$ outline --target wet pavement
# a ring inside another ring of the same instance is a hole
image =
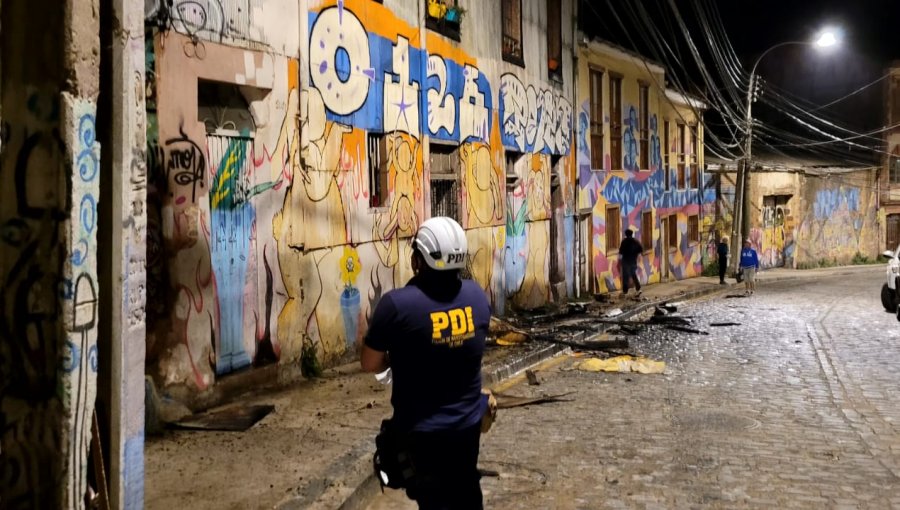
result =
[[[878,267],[848,275],[823,273],[783,282],[766,282],[765,272],[756,295],[743,298],[737,290],[680,306],[679,313],[693,317],[691,328],[706,331],[708,335],[679,332],[654,326],[631,337],[627,351],[667,362],[666,373],[657,375],[582,372],[573,368],[577,358],[566,357],[540,371],[541,385],[515,384],[504,392],[524,396],[575,391],[574,401],[503,410],[491,432],[483,437],[480,467],[498,471],[500,476],[482,479],[487,509],[538,508],[900,508],[900,396],[896,366],[900,366],[900,322],[881,308],[878,295],[884,270]],[[369,509],[416,508],[400,493],[392,492],[374,499]],[[715,328],[710,323],[739,323]]]

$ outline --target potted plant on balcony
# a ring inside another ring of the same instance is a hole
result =
[[[447,22],[459,25],[461,23],[462,19],[467,12],[465,8],[455,5],[448,8],[446,12],[445,18]]]
[[[431,18],[440,19],[444,18],[447,11],[447,7],[443,0],[428,0],[428,14]]]

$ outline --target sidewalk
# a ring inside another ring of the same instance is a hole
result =
[[[145,506],[148,510],[181,508],[204,509],[240,509],[263,508],[301,509],[363,508],[379,488],[371,472],[371,458],[374,448],[374,438],[381,420],[390,415],[390,387],[379,385],[371,374],[362,374],[355,363],[327,371],[320,379],[305,381],[280,391],[246,395],[224,408],[251,404],[272,404],[276,410],[246,432],[169,431],[162,437],[147,439],[145,453]],[[736,284],[719,285],[716,276],[645,286],[642,301],[636,301],[612,294],[610,302],[591,306],[599,309],[621,308],[623,318],[643,312],[662,302],[687,300],[731,289]],[[514,347],[494,347],[489,350],[484,371],[485,385],[493,385],[567,349],[562,345],[530,343]],[[759,274],[760,291],[765,292],[766,283],[789,279],[820,278],[824,276],[883,270],[882,266],[853,266],[815,270],[772,269]]]

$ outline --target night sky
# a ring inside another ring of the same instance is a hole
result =
[[[699,24],[694,5],[715,3],[730,41],[747,72],[762,51],[782,41],[811,40],[822,26],[838,27],[842,32],[842,46],[824,53],[807,46],[786,46],[772,51],[760,64],[758,74],[767,82],[815,105],[823,105],[841,97],[881,77],[892,61],[900,59],[900,0],[675,0],[681,15],[711,72],[718,74],[713,66],[704,41],[705,33]],[[582,0],[579,11],[580,26],[585,33],[608,40],[637,51],[666,65],[668,72],[680,75],[705,90],[702,80],[695,77],[697,72],[667,0]],[[877,129],[884,125],[883,108],[884,81],[862,92],[821,111],[823,115],[849,128],[863,131]],[[651,43],[639,20],[642,16],[638,3],[654,21],[659,32],[673,47],[679,58],[665,57]],[[755,116],[774,126],[809,135],[779,112],[762,104],[755,107]],[[710,119],[711,129],[715,129],[715,120]]]

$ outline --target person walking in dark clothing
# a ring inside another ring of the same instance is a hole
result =
[[[625,237],[621,243],[619,249],[620,262],[621,266],[622,290],[623,295],[628,293],[630,280],[634,282],[638,297],[641,293],[641,285],[637,275],[637,258],[643,251],[642,245],[633,237],[634,233],[630,228],[625,231]]]
[[[725,284],[725,278],[728,260],[728,249],[727,238],[723,237],[719,242],[717,246],[718,262],[718,267],[720,284]]]

